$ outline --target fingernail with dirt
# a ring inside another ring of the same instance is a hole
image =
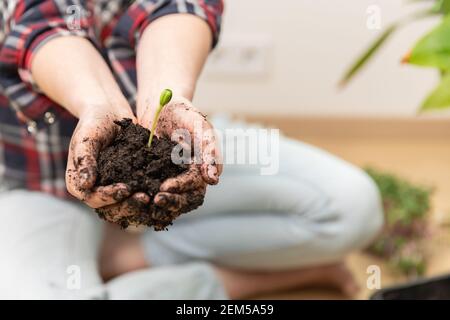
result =
[[[126,186],[120,186],[114,191],[113,198],[116,201],[121,201],[130,196],[131,193],[130,192],[129,188]]]
[[[212,184],[217,184],[219,179],[217,174],[218,172],[217,167],[214,165],[208,165],[207,170],[207,174],[210,179]]]
[[[179,186],[176,184],[171,184],[167,185],[167,186],[163,184],[160,189],[161,192],[178,193],[176,192],[179,191]]]
[[[80,187],[86,189],[92,187],[93,183],[93,181],[92,176],[93,176],[92,172],[93,171],[86,167],[84,168],[79,169],[79,174],[78,172],[80,179]]]
[[[166,206],[168,203],[168,199],[166,195],[162,194],[163,195],[157,195],[155,198],[154,202],[159,206]]]

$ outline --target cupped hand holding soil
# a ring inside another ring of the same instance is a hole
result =
[[[216,137],[212,126],[203,114],[195,108],[186,98],[176,97],[161,111],[157,124],[151,148],[147,146],[150,131],[146,128],[152,127],[155,116],[155,109],[149,109],[138,117],[138,122],[146,127],[138,125],[127,119],[115,122],[119,132],[115,139],[100,152],[98,160],[98,172],[97,186],[120,184],[127,185],[132,196],[120,203],[97,209],[99,216],[109,221],[117,223],[125,227],[131,224],[152,226],[157,230],[164,230],[179,215],[193,210],[202,204],[208,184],[217,184],[222,170],[221,157]],[[170,140],[169,136],[183,146],[190,138],[191,153],[185,153],[192,156],[188,164],[175,165],[171,160],[171,152],[176,144]],[[189,137],[182,139],[173,134],[180,129],[188,133]]]
[[[97,162],[97,186],[105,186],[120,183],[127,185],[131,194],[143,193],[149,197],[148,205],[143,205],[139,202],[132,203],[129,212],[124,212],[116,220],[108,215],[112,213],[107,207],[97,209],[99,216],[107,220],[116,222],[125,228],[129,225],[142,225],[153,226],[155,230],[164,230],[179,215],[193,210],[203,203],[204,192],[195,197],[190,198],[187,203],[170,202],[170,197],[160,194],[162,198],[157,205],[153,200],[160,191],[161,184],[168,179],[177,177],[181,175],[190,173],[188,164],[174,164],[171,158],[171,153],[176,144],[165,137],[154,137],[150,148],[147,144],[149,139],[150,131],[142,126],[134,124],[131,119],[124,119],[114,123],[121,128],[112,143],[100,152]]]
[[[102,147],[109,144],[117,134],[118,130],[118,126],[114,124],[114,120],[120,119],[133,116],[131,109],[127,110],[112,110],[112,108],[106,108],[96,107],[85,113],[80,118],[76,128],[72,136],[69,149],[65,181],[68,192],[73,196],[92,208],[96,208],[110,206],[123,201],[131,195],[128,188],[125,184],[120,183],[98,187],[94,187],[97,179],[97,156]]]
[[[223,168],[221,154],[217,138],[212,125],[204,114],[192,105],[188,99],[175,96],[167,106],[161,112],[155,134],[158,136],[172,137],[173,133],[179,129],[188,131],[190,135],[192,148],[196,147],[199,152],[194,155],[200,175],[204,182],[211,185],[217,184]],[[149,108],[140,116],[138,116],[138,122],[145,127],[150,128],[154,117],[155,109]],[[182,189],[189,186],[192,182],[188,180],[183,183]],[[162,185],[162,189],[168,188],[172,183]]]

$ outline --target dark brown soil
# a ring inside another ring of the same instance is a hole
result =
[[[149,195],[151,199],[150,205],[144,207],[136,205],[140,213],[122,218],[117,222],[124,228],[130,225],[143,225],[152,226],[157,230],[164,230],[181,212],[174,213],[156,206],[153,202],[153,198],[159,191],[161,183],[168,178],[175,177],[188,169],[188,165],[178,165],[173,163],[171,159],[171,153],[175,143],[164,137],[160,138],[154,137],[150,149],[147,145],[149,139],[150,131],[139,125],[135,125],[129,118],[114,122],[121,128],[113,143],[101,151],[98,160],[98,174],[96,186],[105,186],[120,182],[127,184],[131,190],[131,194],[143,192]],[[100,217],[104,219],[104,213],[98,212]]]

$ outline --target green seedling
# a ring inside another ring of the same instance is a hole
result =
[[[171,101],[172,97],[172,91],[169,89],[164,89],[161,94],[159,106],[155,114],[152,125],[150,136],[148,143],[148,146],[150,149],[157,123],[159,119],[159,116],[163,108]]]

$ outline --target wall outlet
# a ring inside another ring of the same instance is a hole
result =
[[[243,36],[237,36],[225,38],[221,40],[218,46],[209,57],[205,72],[207,76],[252,77],[259,77],[268,75],[270,71],[271,60],[272,42],[268,37],[257,35],[247,35]]]

